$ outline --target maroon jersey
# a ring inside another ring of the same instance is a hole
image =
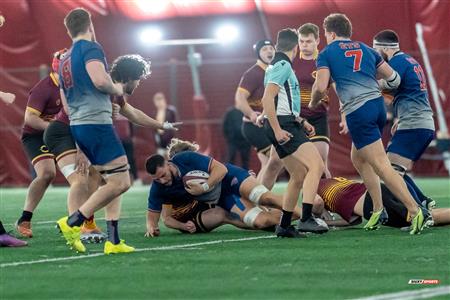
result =
[[[59,83],[53,73],[43,79],[39,82],[30,90],[27,104],[26,111],[30,112],[38,116],[45,121],[49,121],[54,119],[56,114],[61,110],[62,106],[61,99],[60,101]],[[41,130],[37,130],[28,125],[24,124],[23,129],[23,133],[32,134],[42,132]]]
[[[57,121],[59,121],[68,125],[70,125],[70,121],[68,116],[63,108],[62,108],[56,116],[55,119]]]
[[[323,105],[319,105],[317,108],[313,109],[307,108],[311,98],[312,87],[315,81],[316,75],[316,60],[306,60],[299,57],[296,57],[293,62],[292,66],[295,72],[300,85],[301,105],[301,110],[300,117],[308,118],[326,114],[327,112],[327,107]]]
[[[261,100],[263,96],[265,87],[264,86],[264,82],[265,72],[266,66],[261,64],[256,63],[256,64],[246,71],[241,78],[238,88],[248,93],[249,93],[248,102],[249,106],[254,110],[258,112],[262,112],[263,108]]]
[[[349,222],[352,216],[355,205],[362,195],[367,192],[365,185],[362,183],[340,177],[328,179],[322,179],[320,180],[317,193],[323,199],[326,209],[332,212],[338,213],[343,219]]]

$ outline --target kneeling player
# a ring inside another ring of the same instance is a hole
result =
[[[373,210],[371,197],[363,183],[343,178],[333,178],[329,179],[321,179],[318,189],[318,194],[315,199],[313,211],[316,214],[321,215],[325,209],[338,214],[342,217],[342,220],[331,221],[331,220],[326,221],[329,225],[340,226],[344,226],[355,225],[361,223],[361,217],[369,219]],[[394,196],[392,192],[381,182],[382,200],[389,217],[385,225],[393,227],[403,227],[410,226],[408,211],[402,202]],[[434,225],[450,225],[450,208],[436,208],[431,211],[432,221],[434,221]],[[431,219],[426,221],[430,224]]]

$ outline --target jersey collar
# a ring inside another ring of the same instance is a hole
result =
[[[55,73],[51,72],[50,75],[49,75],[52,80],[52,81],[55,85],[55,86],[59,87],[59,82],[56,76],[55,77]]]
[[[271,63],[271,65],[273,65],[277,62],[283,60],[285,60],[289,62],[292,67],[292,63],[290,59],[287,55],[282,52],[276,52],[274,57]]]

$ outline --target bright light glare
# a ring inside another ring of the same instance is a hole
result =
[[[233,25],[226,25],[219,27],[216,31],[215,35],[217,39],[221,40],[222,42],[227,43],[233,41],[237,39],[239,34],[239,31],[237,27]]]
[[[162,38],[162,33],[159,29],[155,28],[150,28],[143,30],[140,35],[140,38],[142,42],[149,44],[155,43],[161,40]]]
[[[134,0],[135,3],[139,9],[145,13],[150,13],[154,15],[158,15],[167,10],[169,5],[170,5],[170,1],[164,0]]]

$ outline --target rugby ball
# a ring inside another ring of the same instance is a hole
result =
[[[183,176],[183,183],[186,190],[190,183],[196,183],[201,184],[207,181],[209,177],[209,173],[199,170],[194,170],[187,173]],[[202,202],[206,202],[212,204],[218,203],[220,197],[221,191],[221,182],[212,187],[210,187],[210,191],[194,197],[195,200]]]

